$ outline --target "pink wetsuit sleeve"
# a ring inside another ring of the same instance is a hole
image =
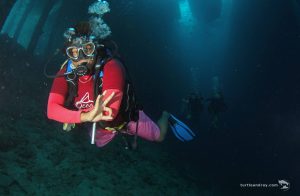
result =
[[[67,94],[68,89],[67,84],[64,77],[58,77],[60,78],[55,78],[52,86],[48,100],[47,113],[48,118],[59,122],[66,123],[80,123],[80,117],[81,111],[76,111],[70,110],[64,107],[65,98]],[[65,72],[62,69],[59,73],[60,74]]]
[[[114,59],[113,59],[106,64],[103,71],[104,72],[103,83],[103,92],[106,91],[106,95],[104,96],[104,100],[110,95],[114,92],[115,94],[111,101],[106,106],[112,109],[112,115],[113,119],[116,117],[119,111],[123,95],[123,93],[125,82],[125,75],[124,70],[120,62]]]

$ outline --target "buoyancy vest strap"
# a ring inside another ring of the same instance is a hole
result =
[[[113,58],[107,58],[105,59],[97,59],[96,66],[95,64],[94,83],[94,97],[95,101],[98,95],[101,94],[102,94],[102,88],[99,87],[99,79],[101,78],[100,74],[103,70],[106,63],[110,61]]]
[[[69,60],[68,58],[66,61],[65,59],[65,62],[61,65],[60,70],[63,69],[63,68]]]

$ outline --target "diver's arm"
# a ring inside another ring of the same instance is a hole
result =
[[[81,119],[81,111],[76,111],[70,110],[65,108],[63,104],[64,104],[64,97],[60,94],[54,93],[50,93],[48,101],[47,114],[48,118],[59,122],[66,123],[78,123],[82,122]]]
[[[54,79],[48,100],[47,113],[48,118],[59,122],[66,123],[78,123],[82,122],[80,117],[81,111],[75,111],[68,109],[64,107],[65,97],[66,97],[68,92],[68,88],[67,83],[64,77],[59,77]],[[63,69],[58,72],[58,76],[64,73],[66,71]]]
[[[64,123],[73,123],[92,122],[96,122],[102,120],[111,120],[112,118],[112,109],[106,106],[111,100],[114,96],[114,93],[110,93],[104,100],[103,96],[105,95],[100,95],[98,96],[96,101],[95,106],[92,110],[87,112],[79,111],[75,111],[66,109],[62,104],[64,101],[64,97],[58,94],[52,93],[50,93],[48,104],[48,118],[51,119]],[[105,111],[105,114],[103,114],[103,111]]]

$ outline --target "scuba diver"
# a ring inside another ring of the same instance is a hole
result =
[[[182,113],[183,113],[185,118],[190,121],[194,124],[199,122],[200,116],[202,112],[204,107],[203,105],[203,101],[204,99],[202,95],[198,93],[190,93],[189,96],[183,99],[182,98],[183,105],[183,109]]]
[[[126,67],[120,58],[117,51],[117,46],[112,42],[107,42],[97,39],[92,35],[93,31],[89,22],[82,22],[77,24],[74,28],[70,28],[64,33],[67,40],[65,44],[65,54],[69,57],[55,76],[49,96],[48,101],[47,114],[48,118],[59,122],[64,123],[63,129],[69,131],[74,128],[76,123],[84,123],[90,128],[91,143],[96,145],[102,147],[109,143],[117,134],[122,133],[129,135],[134,135],[135,139],[131,147],[136,149],[136,138],[138,136],[147,140],[160,142],[164,140],[169,126],[170,126],[176,137],[182,141],[188,141],[193,139],[195,135],[189,128],[170,113],[164,111],[157,123],[153,122],[137,105],[133,87]]]
[[[207,99],[208,103],[208,111],[211,115],[211,129],[215,130],[218,129],[219,125],[219,116],[221,112],[225,112],[227,110],[227,106],[225,103],[223,94],[220,89],[219,80],[217,76],[213,77],[213,93],[212,97]]]

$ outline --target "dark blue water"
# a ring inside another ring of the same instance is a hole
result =
[[[211,97],[214,91],[213,77],[218,77],[218,88],[223,94],[228,109],[220,114],[217,128],[211,129],[212,116],[207,110],[208,102],[204,102],[204,108],[197,123],[186,120],[198,136],[192,141],[186,144],[179,141],[170,133],[162,147],[169,155],[173,165],[189,182],[197,185],[202,190],[206,190],[212,195],[297,195],[299,183],[300,98],[300,2],[296,0],[170,0],[160,1],[138,0],[109,0],[112,11],[103,18],[111,28],[113,38],[119,46],[119,50],[131,73],[139,99],[143,104],[145,111],[156,120],[164,109],[184,119],[181,113],[182,99],[192,92],[200,92],[206,99]],[[22,69],[29,75],[42,73],[42,66],[57,47],[61,48],[63,44],[63,31],[78,21],[88,19],[86,9],[78,9],[78,7],[86,7],[94,1],[73,0],[62,3],[63,12],[57,12],[57,19],[52,19],[53,27],[47,30],[50,42],[40,41],[40,48],[34,50],[34,56],[16,43],[17,37],[8,38],[2,31],[2,40],[12,40],[11,48],[18,48],[17,55],[23,55],[22,59],[33,58],[35,68]],[[15,117],[27,108],[21,104],[12,112],[4,106],[9,93],[3,90],[12,87],[18,90],[23,85],[17,82],[10,83],[3,71],[1,109]],[[279,188],[241,187],[245,184],[276,184],[283,179],[290,182],[290,190],[284,191]],[[39,75],[40,87],[38,92],[42,94],[43,100],[41,104],[44,110],[51,82]],[[8,66],[3,62],[12,57],[2,55],[1,69],[8,73],[16,73],[17,66]],[[16,92],[16,97],[37,96],[33,93]],[[9,1],[2,1],[3,16],[8,5]],[[61,62],[62,56],[52,60],[53,64]],[[50,71],[55,72],[58,67],[49,67]],[[3,122],[0,126],[5,127],[7,123]],[[1,51],[7,51],[2,46]],[[40,113],[46,113],[42,109]]]

